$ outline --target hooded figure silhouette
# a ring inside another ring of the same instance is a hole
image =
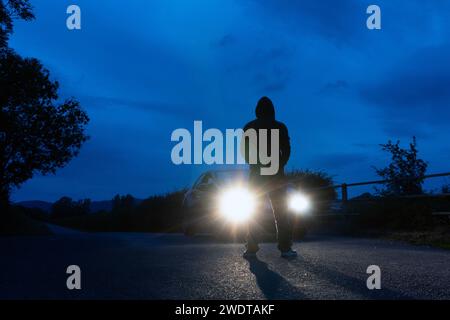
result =
[[[246,124],[244,128],[244,132],[253,128],[256,131],[258,143],[254,145],[246,144],[244,154],[246,162],[250,164],[250,170],[253,175],[260,175],[260,168],[269,166],[271,164],[264,165],[259,162],[259,137],[260,129],[265,129],[268,131],[267,136],[267,150],[268,156],[271,156],[271,137],[270,130],[274,129],[278,130],[279,136],[279,146],[278,150],[279,154],[279,161],[278,170],[276,174],[278,176],[284,176],[284,168],[289,159],[291,150],[290,145],[290,140],[287,128],[283,123],[275,120],[275,109],[271,100],[267,97],[263,97],[258,101],[255,112],[256,119]],[[251,151],[258,155],[257,163],[249,163],[250,153]]]
[[[286,189],[284,185],[284,168],[289,159],[291,150],[290,144],[290,140],[287,127],[281,122],[275,120],[275,109],[271,100],[267,97],[263,97],[258,101],[255,112],[256,119],[246,124],[244,128],[244,133],[253,128],[256,131],[257,141],[254,145],[250,145],[247,139],[243,139],[244,146],[243,147],[245,160],[250,166],[250,183],[258,193],[262,200],[268,196],[270,200],[276,224],[278,244],[278,247],[283,256],[296,253],[291,249],[292,243],[292,225],[290,217],[286,209]],[[271,144],[271,130],[278,130],[279,138],[278,148],[279,156],[279,168],[275,175],[261,175],[261,167],[269,166],[259,162],[259,155],[256,163],[250,163],[250,148],[255,148],[256,154],[258,155],[260,129],[267,129],[267,149],[268,156],[270,156]],[[250,255],[254,254],[259,250],[256,218],[248,224],[247,249],[245,255]]]
[[[255,112],[257,118],[260,119],[266,119],[275,120],[275,111],[274,106],[272,102],[269,98],[265,97],[263,97],[258,101]]]

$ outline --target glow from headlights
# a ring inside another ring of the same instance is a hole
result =
[[[310,209],[311,205],[309,198],[301,193],[298,192],[294,192],[296,193],[291,194],[288,200],[288,208],[298,214],[304,214]]]
[[[219,210],[221,215],[231,222],[238,223],[244,222],[249,219],[255,210],[256,202],[254,195],[250,191],[243,187],[239,186],[228,189],[222,193],[219,199]]]

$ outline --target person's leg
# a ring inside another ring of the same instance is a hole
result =
[[[258,217],[260,208],[259,207],[260,199],[258,199],[257,204],[257,208],[255,208],[255,212],[253,216],[247,224],[246,248],[247,249],[246,253],[256,253],[259,249],[259,232]],[[252,185],[254,190],[256,190],[256,187],[260,181],[257,176],[250,175],[250,185]]]
[[[259,250],[257,230],[256,229],[255,224],[253,221],[248,223],[248,228],[246,242],[246,247],[247,253],[255,253]]]
[[[292,217],[289,213],[287,209],[286,196],[286,188],[281,187],[277,189],[272,191],[269,195],[271,199],[276,225],[278,245],[278,249],[283,252],[290,251],[292,244],[293,232],[293,228]]]

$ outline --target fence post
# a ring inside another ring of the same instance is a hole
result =
[[[348,198],[347,188],[347,184],[343,183],[341,186],[342,196],[342,202],[345,204],[347,202]]]

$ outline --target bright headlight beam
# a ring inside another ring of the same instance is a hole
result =
[[[220,197],[219,202],[219,208],[221,215],[231,222],[241,223],[249,219],[255,210],[256,202],[254,195],[247,189],[243,187],[235,187],[227,190],[223,192]]]
[[[296,193],[291,194],[288,200],[288,205],[290,210],[291,210],[298,214],[304,214],[309,210],[311,205],[310,201],[307,196],[304,195],[300,193],[296,192]]]

